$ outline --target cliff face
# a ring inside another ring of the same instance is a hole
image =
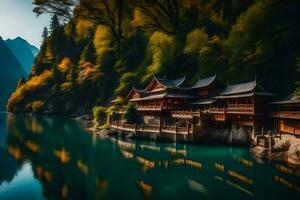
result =
[[[0,70],[1,70],[0,77],[0,110],[6,110],[6,108],[7,100],[10,95],[16,88],[19,79],[26,76],[26,72],[24,70],[21,66],[17,59],[6,44],[2,39],[0,36]]]

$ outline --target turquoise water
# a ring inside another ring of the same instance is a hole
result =
[[[235,147],[163,143],[144,141],[136,141],[105,137],[100,138],[85,130],[84,125],[63,117],[25,117],[1,113],[0,118],[0,199],[116,199],[285,199],[300,199],[300,169],[294,166],[257,160],[249,154],[248,149]]]

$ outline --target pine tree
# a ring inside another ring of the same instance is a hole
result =
[[[43,42],[42,40],[42,45],[46,42],[48,35],[48,28],[46,27],[45,26],[43,32],[42,36]]]
[[[85,47],[80,56],[79,66],[80,65],[81,65],[85,63],[85,62],[89,62],[95,64],[96,60],[95,59],[95,50],[94,46],[92,42],[89,42]]]
[[[50,29],[51,33],[52,33],[60,27],[60,25],[57,15],[53,15],[51,19],[50,25]]]

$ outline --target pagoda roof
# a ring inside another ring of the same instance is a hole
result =
[[[271,104],[296,104],[300,103],[300,96],[294,95],[295,94],[291,94],[286,97],[278,101],[271,102]]]
[[[150,83],[148,85],[143,91],[145,92],[149,91],[149,90],[156,82],[162,86],[161,90],[168,88],[177,88],[182,84],[185,82],[185,77],[177,78],[179,79],[172,80],[165,78],[161,78],[154,76]],[[157,90],[159,89],[154,89]]]
[[[186,79],[185,75],[184,77],[182,77],[172,80],[165,78],[161,78],[155,77],[153,78],[159,82],[159,83],[167,88],[175,88],[180,87],[180,85],[184,83]]]
[[[218,96],[214,97],[218,99],[223,98],[229,98],[244,97],[248,97],[256,95],[257,96],[272,96],[273,94],[266,91],[265,90],[265,89],[258,84],[256,80],[252,81],[238,84],[230,85],[228,85]]]
[[[208,86],[216,80],[217,80],[217,78],[216,73],[215,75],[208,77],[200,79],[190,88],[201,88],[206,87]]]
[[[157,94],[145,96],[142,97],[137,99],[132,99],[129,101],[133,101],[150,100],[154,99],[171,98],[178,98],[191,99],[196,98],[196,97],[189,95],[182,94],[170,93],[171,94],[167,93],[163,93],[161,94]]]

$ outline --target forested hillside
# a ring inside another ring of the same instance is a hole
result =
[[[185,75],[191,83],[200,77],[217,74],[221,81],[232,84],[253,79],[256,75],[261,85],[272,92],[281,95],[285,95],[294,91],[299,77],[297,68],[300,64],[300,1],[296,0],[283,1],[279,0],[146,0],[66,0],[59,1],[41,0],[34,0],[36,7],[34,11],[38,14],[49,13],[55,13],[52,18],[50,30],[45,29],[43,34],[44,42],[34,64],[29,80],[25,84],[20,84],[17,90],[11,97],[8,103],[9,110],[15,112],[65,113],[71,115],[77,115],[89,113],[94,106],[107,105],[112,99],[117,98],[121,101],[131,88],[133,84],[137,87],[142,87],[151,79],[154,74],[174,78]]]

